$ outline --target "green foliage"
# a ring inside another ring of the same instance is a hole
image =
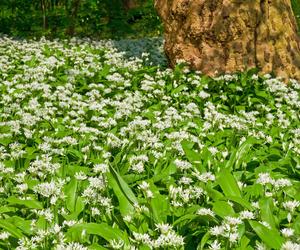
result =
[[[17,40],[6,37],[0,37],[0,173],[0,249],[131,249],[211,249],[298,249],[300,245],[300,143],[300,84],[292,79],[288,86],[270,75],[258,76],[256,70],[211,78],[190,70],[182,63],[173,70],[165,68],[165,60],[162,56],[162,41],[155,39],[108,41],[75,38],[68,40]]]
[[[78,11],[74,14],[75,19],[71,18],[75,0],[36,0],[32,1],[26,0],[2,0],[0,3],[0,33],[8,34],[19,37],[36,37],[45,36],[51,38],[68,36],[68,28],[74,24],[75,26],[75,36],[85,36],[103,38],[140,37],[147,35],[161,35],[161,25],[153,6],[153,1],[149,0],[137,1],[138,4],[133,9],[126,9],[123,0],[106,0],[102,1],[96,0],[83,0],[79,1]]]

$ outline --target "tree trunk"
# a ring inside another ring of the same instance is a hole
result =
[[[78,12],[81,2],[81,0],[73,0],[72,2],[71,9],[69,15],[69,26],[66,31],[66,34],[72,36],[74,35],[75,31],[77,16]]]
[[[43,19],[43,29],[46,30],[47,28],[47,23],[46,8],[46,4],[45,0],[41,0],[41,4]]]
[[[285,78],[294,78],[300,80],[300,46],[296,22],[291,6],[290,0],[155,0],[155,6],[164,24],[165,30],[165,51],[171,67],[175,65],[178,59],[182,59],[189,63],[191,67],[211,76],[215,76],[222,73],[231,73],[256,67],[263,73],[273,72],[278,76]]]
[[[137,7],[138,5],[138,1],[136,0],[122,0],[124,9],[128,11],[129,10]]]

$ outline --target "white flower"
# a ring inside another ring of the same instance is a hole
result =
[[[209,215],[213,217],[215,215],[213,211],[211,209],[205,208],[200,208],[197,212],[198,215]]]
[[[145,234],[134,232],[133,231],[133,235],[136,241],[140,242],[147,245],[151,245],[152,244],[152,240],[149,234],[145,233]]]
[[[206,92],[202,90],[203,91],[200,91],[198,95],[201,99],[205,99],[209,97],[211,97],[209,96],[211,95]]]
[[[162,223],[158,223],[160,224],[155,224],[156,228],[159,229],[162,234],[165,234],[172,230],[172,226],[168,224]]]
[[[212,244],[211,242],[209,249],[212,250],[220,250],[221,248],[221,243],[217,240],[215,240]]]
[[[261,173],[260,172],[259,177],[256,182],[263,185],[270,184],[274,184],[274,180],[271,178],[269,173]]]
[[[234,232],[235,233],[230,233],[229,236],[229,241],[232,243],[236,243],[238,241],[239,235],[238,233]]]
[[[100,173],[105,174],[103,173],[109,172],[109,166],[107,164],[103,163],[101,164],[95,164],[94,168],[93,169],[94,172],[96,173]]]
[[[66,243],[64,243],[56,246],[55,249],[56,250],[88,250],[88,248],[84,246],[79,243],[75,242],[71,242],[71,243],[64,244]]]
[[[74,176],[77,180],[83,180],[87,179],[87,178],[86,174],[81,171],[80,172],[76,172]]]
[[[211,236],[212,235],[217,236],[222,235],[224,234],[225,228],[222,226],[214,226],[214,227],[210,229]]]
[[[209,147],[208,149],[212,155],[214,155],[218,153],[219,152],[217,148],[215,147]]]
[[[149,182],[148,184],[146,181],[143,181],[138,187],[140,188],[138,189],[147,190],[150,188]]]
[[[263,243],[257,242],[256,241],[256,245],[255,249],[258,250],[268,250],[268,249]]]
[[[275,188],[280,189],[280,188],[292,186],[292,182],[288,179],[281,178],[281,179],[276,180],[274,184]]]
[[[132,216],[131,215],[127,215],[123,217],[123,220],[129,223],[132,221]]]
[[[174,161],[174,162],[177,167],[181,170],[186,170],[192,167],[192,164],[186,161],[181,160],[177,159]]]
[[[215,175],[210,172],[206,172],[202,174],[199,174],[201,173],[197,170],[195,170],[192,174],[199,180],[206,183],[206,182],[211,181],[215,181],[216,178]]]
[[[11,233],[6,232],[2,232],[1,234],[0,232],[0,240],[5,240],[9,238],[10,234]]]
[[[132,165],[131,168],[132,171],[139,173],[139,174],[144,172],[144,166],[143,162],[139,162],[137,163]]]
[[[184,245],[184,239],[182,236],[178,235],[173,231],[170,231],[165,234],[162,234],[154,241],[152,246],[155,248],[168,248],[168,247],[172,249],[172,248],[175,249]]]
[[[118,240],[114,240],[116,239],[110,241],[110,246],[114,249],[122,249],[124,245],[124,241],[120,239]]]
[[[245,210],[244,212],[243,210],[240,214],[240,218],[243,219],[250,219],[250,220],[255,218],[254,213],[250,211]]]
[[[290,228],[285,228],[281,229],[281,232],[284,237],[290,237],[294,235],[294,229]]]
[[[282,250],[300,250],[300,244],[294,243],[290,241],[285,242],[282,246],[281,249]]]
[[[228,216],[226,217],[225,218],[227,223],[234,226],[234,225],[238,225],[243,223],[241,219],[239,218]]]
[[[300,203],[299,201],[286,201],[288,202],[284,202],[282,203],[284,208],[289,211],[293,213],[295,209],[299,207]]]

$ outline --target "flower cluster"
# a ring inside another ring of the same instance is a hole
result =
[[[9,249],[233,249],[299,249],[300,229],[299,225],[300,211],[299,181],[300,171],[300,84],[293,79],[288,86],[275,77],[261,76],[248,72],[211,78],[188,70],[184,64],[178,64],[173,71],[165,67],[167,61],[161,53],[162,39],[107,41],[96,41],[87,39],[23,41],[0,36],[0,248]]]

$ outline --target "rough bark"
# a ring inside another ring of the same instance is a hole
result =
[[[230,73],[256,67],[260,69],[263,74],[272,72],[284,78],[294,78],[300,80],[300,42],[297,33],[297,25],[292,10],[290,0],[155,0],[155,6],[164,24],[165,30],[165,51],[171,66],[175,66],[177,59],[182,59],[188,62],[192,68],[199,70],[208,75],[213,76],[223,73]]]

